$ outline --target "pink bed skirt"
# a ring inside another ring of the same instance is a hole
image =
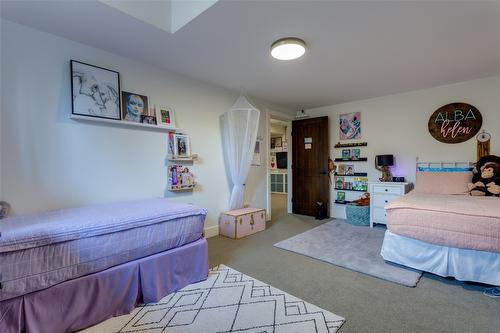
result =
[[[103,271],[61,283],[46,289],[8,300],[0,302],[0,333],[16,333],[20,332],[37,333],[48,333],[69,332],[83,329],[112,317],[129,313],[140,303],[156,302],[168,294],[176,291],[189,284],[206,279],[208,275],[208,252],[207,241],[203,238],[195,242],[173,249],[113,267]]]

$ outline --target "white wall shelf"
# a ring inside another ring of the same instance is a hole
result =
[[[194,189],[196,186],[196,184],[194,184],[188,187],[177,187],[171,186],[167,189],[170,191],[174,192],[185,191],[189,191],[194,190]]]
[[[172,128],[155,125],[143,123],[139,123],[121,120],[109,119],[105,118],[93,117],[78,115],[71,114],[69,118],[76,121],[91,122],[95,122],[99,123],[110,124],[122,127],[130,127],[143,129],[147,130],[151,130],[167,132],[175,132],[184,133],[184,131],[178,128]]]
[[[198,158],[198,154],[193,154],[189,156],[182,156],[168,155],[168,160],[171,161],[176,161],[180,162],[184,161],[188,162],[196,160]]]

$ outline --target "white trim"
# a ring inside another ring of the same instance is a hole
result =
[[[219,235],[219,227],[220,226],[217,225],[213,226],[205,227],[204,230],[205,238],[209,238],[214,237]]]

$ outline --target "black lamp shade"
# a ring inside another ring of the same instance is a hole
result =
[[[394,156],[392,155],[378,155],[375,157],[377,166],[393,166],[394,164]]]

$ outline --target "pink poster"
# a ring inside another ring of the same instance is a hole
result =
[[[339,128],[340,140],[361,139],[361,125],[360,118],[361,112],[352,112],[354,113],[343,114],[339,115]]]

